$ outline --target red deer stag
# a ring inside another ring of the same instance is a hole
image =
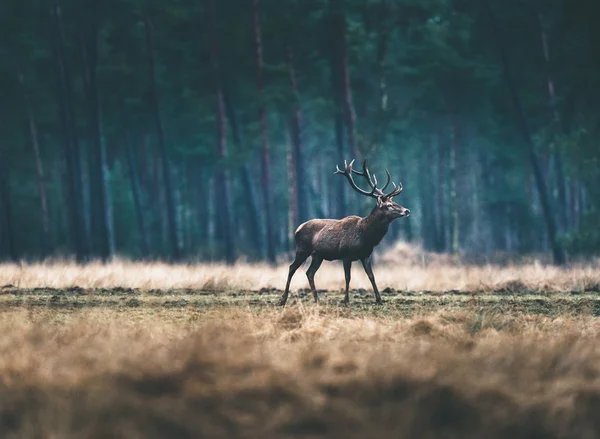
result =
[[[354,160],[348,165],[345,160],[343,171],[337,165],[335,174],[344,175],[352,187],[359,193],[376,199],[377,203],[370,215],[364,218],[357,216],[349,216],[339,220],[331,219],[316,219],[310,220],[300,225],[295,232],[296,252],[295,259],[290,266],[286,287],[280,302],[281,307],[285,305],[287,301],[291,279],[298,268],[312,254],[312,262],[306,273],[316,303],[317,293],[314,282],[314,277],[323,260],[342,260],[345,272],[346,285],[344,303],[349,304],[349,285],[351,277],[351,265],[353,261],[360,260],[373,288],[377,305],[382,303],[375,281],[370,260],[374,247],[378,245],[388,231],[389,224],[399,217],[406,217],[411,213],[408,209],[392,201],[393,197],[399,195],[402,191],[402,185],[397,186],[392,182],[390,172],[386,169],[387,181],[384,187],[379,190],[375,175],[371,176],[365,159],[362,172],[352,169]],[[359,188],[353,179],[353,174],[364,177],[372,190],[368,191]],[[383,193],[391,182],[394,189],[388,194]]]

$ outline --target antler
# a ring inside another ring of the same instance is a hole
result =
[[[354,189],[361,194],[376,198],[381,197],[390,198],[399,194],[402,190],[402,185],[397,186],[391,179],[391,175],[386,168],[387,181],[382,189],[377,188],[377,180],[375,175],[371,175],[368,169],[366,158],[363,163],[363,171],[358,171],[353,169],[352,166],[355,160],[352,160],[348,165],[345,159],[343,171],[336,165],[336,170],[335,174],[341,174],[346,176],[349,182]],[[362,189],[357,186],[352,177],[353,173],[364,177],[367,181],[372,190],[369,192]],[[384,192],[391,182],[394,188],[393,191],[386,195]]]
[[[358,187],[354,181],[352,177],[352,173],[356,173],[360,175],[365,175],[364,173],[360,173],[352,169],[352,166],[355,160],[352,160],[349,165],[345,159],[344,164],[344,170],[341,170],[336,164],[336,172],[333,174],[341,174],[345,176],[348,180],[351,186],[358,192],[363,195],[369,196],[375,198],[377,198],[381,194],[376,194],[377,190],[376,185],[376,179],[374,185],[372,181],[368,173],[368,169],[366,169],[366,176],[372,189],[371,193]]]
[[[402,184],[400,182],[398,186],[397,186],[392,182],[393,187],[394,185],[394,189],[391,193],[386,196],[390,198],[391,198],[398,195],[402,192],[403,188]]]

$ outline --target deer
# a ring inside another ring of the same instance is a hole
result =
[[[311,263],[306,273],[315,303],[319,300],[315,286],[314,278],[323,261],[342,260],[345,273],[345,290],[344,305],[349,306],[349,286],[351,278],[351,266],[354,261],[360,260],[373,288],[376,302],[379,306],[383,303],[374,278],[371,262],[371,256],[375,247],[379,244],[386,234],[391,223],[397,219],[409,216],[410,210],[391,200],[402,192],[403,188],[401,183],[397,186],[391,179],[390,172],[386,168],[387,183],[380,189],[375,174],[371,175],[365,158],[362,171],[353,169],[354,159],[349,164],[345,160],[343,170],[336,165],[335,173],[345,176],[352,188],[360,194],[376,199],[376,205],[367,217],[350,216],[340,219],[312,219],[300,225],[295,232],[295,258],[290,266],[285,290],[278,305],[285,306],[288,298],[290,283],[297,269],[312,255]],[[363,176],[371,190],[361,189],[354,181],[353,175]],[[391,182],[393,189],[390,193],[384,193]]]

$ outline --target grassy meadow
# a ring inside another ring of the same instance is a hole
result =
[[[359,264],[354,266],[350,307],[342,306],[343,270],[339,264],[325,263],[316,278],[321,303],[313,304],[302,269],[296,275],[287,308],[276,307],[287,272],[287,266],[174,265],[118,261],[80,266],[67,262],[0,266],[0,437],[29,438],[200,438],[364,438],[407,437],[414,438],[547,437],[551,438],[598,437],[600,428],[600,271],[595,263],[560,269],[537,263],[474,266],[424,255],[399,259],[387,254],[380,258],[374,270],[385,304],[375,307],[372,292]]]

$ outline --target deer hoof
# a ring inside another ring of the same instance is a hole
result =
[[[376,305],[381,306],[385,303],[380,299],[378,300],[376,300]]]
[[[282,307],[286,305],[287,300],[281,299],[279,303],[277,304]]]

